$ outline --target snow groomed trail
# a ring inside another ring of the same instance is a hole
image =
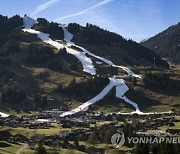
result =
[[[102,61],[108,65],[111,65],[109,66],[120,68],[124,70],[129,76],[133,76],[139,78],[141,78],[141,75],[138,75],[133,72],[128,68],[123,66],[120,66],[116,65],[112,62],[111,61],[104,58],[96,55],[90,52],[84,48],[80,46],[74,44],[74,42],[70,41],[73,39],[73,35],[64,27],[62,27],[64,31],[64,40],[66,41],[68,46],[69,46],[73,45],[79,48],[84,52],[81,52],[85,54],[84,55],[88,54],[88,55],[98,59]]]
[[[37,22],[35,20],[29,17],[25,16],[24,19],[24,28],[22,30],[25,32],[32,33],[30,34],[35,34],[45,43],[49,44],[58,49],[60,49],[64,47],[66,47],[68,53],[73,55],[81,62],[83,67],[83,71],[88,73],[92,75],[94,75],[96,74],[96,70],[93,66],[93,64],[92,60],[85,55],[85,53],[77,51],[71,48],[67,47],[66,46],[66,45],[61,44],[56,41],[53,41],[50,37],[49,39],[49,34],[48,34],[32,29],[33,25]],[[70,36],[73,34],[67,33],[65,31],[65,40],[69,46],[70,42],[68,42],[69,38],[74,36]],[[72,42],[71,45],[73,45]]]
[[[117,67],[123,69],[129,76],[133,76],[137,78],[141,78],[141,76],[136,74],[129,69],[129,68],[122,66],[115,65],[114,63],[102,57],[96,55],[92,53],[80,46],[76,45],[72,42],[73,36],[66,28],[62,26],[64,33],[64,39],[67,43],[68,44],[64,45],[61,44],[56,41],[53,41],[50,37],[49,39],[49,34],[48,34],[32,29],[33,26],[37,21],[29,17],[25,16],[24,19],[24,27],[22,30],[25,32],[32,33],[30,34],[35,34],[44,42],[51,45],[56,48],[59,49],[63,47],[65,47],[68,53],[74,55],[81,62],[83,67],[83,71],[88,73],[92,75],[96,75],[96,69],[93,64],[92,60],[88,57],[85,55],[88,55],[94,57],[103,62],[113,67]],[[135,111],[129,114],[135,113],[139,114],[143,114],[145,113],[141,112],[137,104],[124,96],[124,95],[129,89],[125,83],[123,79],[119,79],[115,77],[111,77],[110,79],[109,77],[110,82],[98,95],[84,103],[78,107],[69,111],[65,112],[60,115],[62,117],[69,115],[75,114],[79,112],[87,110],[89,106],[99,101],[105,97],[111,90],[114,87],[116,87],[116,97],[122,99],[127,103],[131,104],[135,109]],[[83,51],[81,52],[77,51],[71,48],[70,49],[71,45],[75,46],[81,49]]]
[[[142,113],[139,109],[137,104],[129,100],[124,96],[123,96],[129,88],[128,88],[124,82],[124,80],[122,79],[109,78],[110,82],[98,95],[84,103],[78,107],[72,110],[65,112],[60,115],[62,117],[69,115],[71,115],[82,111],[85,110],[91,105],[99,101],[105,97],[111,90],[114,87],[116,87],[116,97],[122,99],[128,103],[135,107],[136,111],[134,112],[138,113]]]

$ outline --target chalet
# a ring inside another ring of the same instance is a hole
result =
[[[158,130],[154,132],[155,137],[156,136],[167,135],[167,132],[162,131]]]
[[[168,129],[165,131],[173,135],[180,135],[180,129]]]
[[[30,118],[29,116],[22,116],[21,119],[22,117],[23,121],[27,121],[31,119]]]
[[[63,130],[64,131],[60,131],[59,136],[63,138],[67,137],[68,135],[69,137],[69,131]]]
[[[170,127],[172,127],[176,125],[172,122],[169,122],[168,125]]]
[[[62,128],[72,128],[73,126],[73,124],[71,123],[64,123],[62,126]]]
[[[52,117],[52,115],[47,113],[43,113],[45,114],[40,114],[35,117],[38,119],[51,119]]]
[[[37,118],[36,123],[38,123],[47,127],[51,127],[51,124],[49,119],[38,119]]]
[[[134,133],[137,135],[140,136],[147,136],[148,134],[146,132],[138,131]]]
[[[21,122],[20,127],[27,128],[31,125],[30,122],[26,121],[22,121],[24,122]]]

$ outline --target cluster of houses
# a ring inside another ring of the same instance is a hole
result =
[[[20,127],[34,129],[45,129],[53,127],[50,123],[56,123],[60,125],[64,128],[80,127],[89,128],[91,124],[97,124],[95,123],[100,122],[104,123],[108,121],[111,122],[116,123],[119,121],[132,123],[132,125],[137,125],[142,131],[151,130],[149,129],[154,130],[161,126],[170,126],[168,127],[174,126],[174,122],[178,122],[180,121],[174,117],[179,116],[179,113],[172,112],[166,113],[159,113],[147,115],[127,114],[119,114],[115,113],[111,114],[106,114],[102,112],[95,113],[93,112],[84,112],[73,115],[62,117],[59,116],[59,112],[55,112],[51,111],[53,112],[40,112],[39,114],[30,116],[28,115],[19,116],[11,115],[7,117],[4,118],[0,117],[0,126],[16,127]]]
[[[51,124],[49,120],[37,119],[37,117],[31,116],[21,116],[21,117],[13,115],[11,115],[5,118],[1,118],[0,116],[0,126],[5,126],[15,128],[20,127],[32,129],[43,129],[50,128],[51,126]]]
[[[73,115],[64,117],[60,117],[58,112],[42,112],[36,115],[27,116],[17,116],[13,115],[4,118],[0,117],[0,126],[6,126],[14,128],[19,127],[27,128],[32,129],[50,129],[53,127],[52,123],[55,123],[63,128],[75,128],[73,129],[59,129],[59,134],[51,135],[44,137],[44,141],[46,145],[51,145],[68,136],[68,138],[73,140],[75,136],[81,135],[83,137],[87,136],[93,132],[93,126],[97,125],[106,126],[114,126],[119,129],[121,129],[124,123],[131,123],[136,129],[136,135],[148,135],[146,130],[158,130],[158,127],[165,126],[170,126],[166,133],[170,135],[180,135],[180,129],[171,129],[175,122],[179,122],[179,120],[174,117],[179,117],[179,113],[174,113],[176,112],[158,114],[144,115],[140,115],[134,114],[130,115],[126,114],[119,114],[113,113],[113,114],[95,113],[88,111],[89,112],[80,113]],[[14,136],[7,132],[9,131],[0,131],[0,139],[7,140],[24,142],[28,142],[33,143],[35,139],[30,139],[20,134]],[[158,133],[161,131],[157,131]]]

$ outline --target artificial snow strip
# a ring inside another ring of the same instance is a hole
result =
[[[50,37],[49,39],[49,34],[44,33],[36,30],[32,29],[33,25],[37,22],[36,21],[29,17],[25,16],[24,19],[24,28],[22,29],[25,33],[26,32],[33,34],[36,34],[43,42],[53,46],[54,47],[58,49],[64,48],[65,46],[68,53],[73,55],[81,62],[83,67],[83,71],[88,73],[92,75],[95,75],[96,73],[96,69],[94,68],[92,60],[85,55],[85,53],[81,52],[79,52],[71,48],[67,47],[66,46],[61,44],[57,41],[53,41]],[[69,41],[68,40],[73,38],[72,34],[66,32],[67,31],[66,28],[63,28],[64,32],[65,30],[65,40],[68,44],[69,45],[73,45],[73,43]]]
[[[48,34],[32,29],[33,25],[37,22],[35,20],[29,17],[25,16],[24,19],[24,27],[22,30],[25,32],[32,33],[30,34],[35,34],[44,42],[51,45],[56,48],[59,49],[65,47],[68,53],[73,55],[81,62],[83,67],[83,71],[88,73],[92,75],[96,75],[96,69],[93,64],[92,60],[88,57],[85,55],[88,55],[94,57],[103,62],[113,67],[117,67],[123,69],[129,76],[133,76],[139,78],[141,78],[141,76],[136,74],[129,69],[129,68],[122,66],[115,65],[114,63],[102,57],[96,55],[92,53],[80,46],[74,44],[74,42],[70,41],[73,39],[73,35],[64,27],[62,27],[62,28],[64,32],[64,40],[65,40],[67,44],[65,45],[60,44],[58,41],[54,41],[50,38]],[[141,114],[142,113],[136,103],[131,101],[123,95],[129,90],[123,79],[117,79],[116,77],[112,77],[108,79],[110,80],[110,82],[98,95],[76,108],[69,111],[65,112],[60,115],[61,117],[78,113],[78,112],[87,110],[89,106],[97,102],[105,97],[110,91],[113,87],[116,87],[116,97],[122,99],[126,102],[130,104],[135,108],[135,112],[133,113],[137,113]],[[82,52],[80,52],[74,49],[70,48],[72,45],[82,50]]]

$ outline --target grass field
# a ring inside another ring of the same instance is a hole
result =
[[[5,142],[1,142],[0,140],[0,143],[2,143],[7,146],[9,147],[1,147],[0,145],[0,154],[13,154],[15,153],[20,149],[21,145],[12,144]],[[65,149],[61,149],[57,151],[59,152],[57,153],[62,154],[85,154],[85,153],[80,151],[74,150]],[[29,147],[25,148],[22,152],[22,154],[34,154],[35,152],[35,150],[28,149],[30,148]],[[47,151],[47,153],[53,153],[54,149],[52,147],[46,146],[45,147]]]
[[[3,146],[4,147],[0,146],[0,154],[14,154],[20,147],[21,146],[17,144],[13,144],[5,142],[0,141],[0,145],[1,144],[5,145]]]
[[[60,154],[85,154],[85,153],[80,151],[67,149],[60,149],[55,152],[58,152]],[[33,154],[36,152],[33,150],[31,150],[27,148],[25,149],[24,149],[22,154]],[[46,149],[47,153],[49,153],[53,154],[54,149],[53,148],[48,146],[44,146]]]
[[[106,149],[106,154],[131,154],[128,152],[123,150],[115,149],[108,149],[107,151]]]
[[[83,152],[75,150],[63,149],[59,151],[59,154],[86,154]]]
[[[133,84],[133,82],[129,82],[128,78],[127,80],[126,78],[126,83],[130,86],[134,87],[134,89],[137,90],[137,89],[145,95],[141,96],[143,95],[138,95],[138,91],[137,94],[135,96],[130,93],[129,95],[130,99],[138,104],[140,109],[144,112],[165,112],[175,109],[180,112],[180,108],[178,107],[173,107],[175,106],[179,106],[180,104],[180,92],[179,94],[180,89],[179,85],[180,81],[180,70],[168,70],[156,68],[155,69],[151,68],[147,68],[140,66],[142,67],[137,67],[133,69],[131,69],[138,73],[143,75],[145,72],[150,71],[153,73],[165,73],[169,75],[169,82],[167,87],[165,88],[157,87],[153,89],[145,89],[143,83],[143,78],[137,80],[137,84],[135,87]],[[177,86],[175,87],[174,85],[176,84]]]
[[[121,151],[127,151],[132,149],[125,146],[122,146],[117,149],[114,149],[112,145],[113,144],[107,144],[103,143],[105,144],[95,144],[94,147],[96,148],[100,148],[105,149],[107,153],[109,152],[110,153],[114,151],[118,152]],[[87,147],[92,147],[93,145],[87,142],[80,141],[79,144],[81,145],[85,145]]]
[[[180,122],[174,122],[175,126],[169,126],[165,125],[165,126],[158,127],[158,130],[160,130],[164,132],[166,132],[167,129],[180,129]],[[147,133],[150,134],[154,134],[157,130],[148,130]]]
[[[59,134],[60,131],[65,130],[70,130],[68,131],[72,130],[68,128],[66,129],[67,128],[62,128],[56,124],[53,124],[54,127],[49,129],[33,129],[18,127],[19,128],[4,127],[0,127],[0,131],[9,131],[12,135],[21,134],[28,137],[36,136],[51,135],[55,134]]]
[[[122,107],[118,106],[120,107],[109,105],[106,106],[95,106],[97,107],[95,111],[100,112],[110,113],[115,112],[123,112],[121,113],[126,112],[124,113],[128,112],[131,112],[135,110],[129,108],[123,107]]]
[[[170,126],[172,127],[166,126],[159,127],[160,130],[165,131],[168,129],[180,129],[180,122],[174,122],[175,126]]]
[[[34,111],[28,112],[22,112],[24,111],[20,112],[17,112],[13,110],[9,110],[8,112],[5,112],[10,115],[22,116],[26,115],[27,116],[32,116],[37,114],[39,112]]]

